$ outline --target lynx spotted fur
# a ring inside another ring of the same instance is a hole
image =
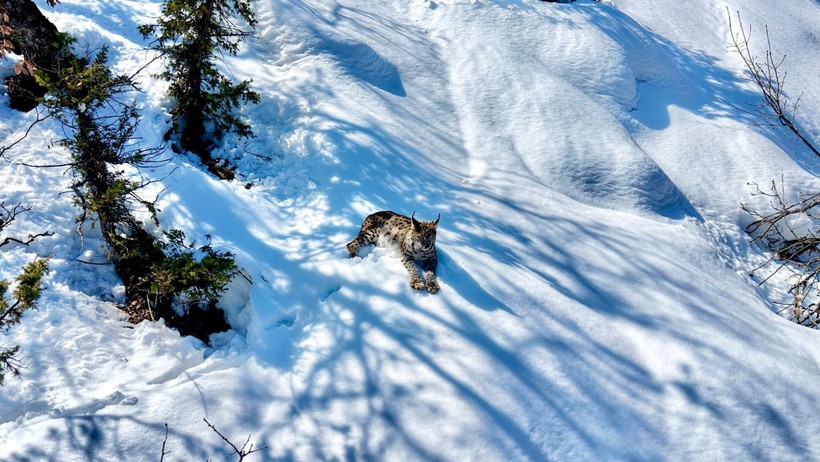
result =
[[[440,213],[436,221],[419,221],[414,218],[414,214],[408,217],[389,211],[381,211],[369,215],[364,221],[357,237],[347,244],[348,251],[351,258],[355,257],[359,249],[369,244],[395,247],[400,252],[401,260],[410,275],[410,286],[416,290],[425,290],[425,284],[422,280],[417,264],[425,271],[426,288],[429,293],[435,293],[440,289],[435,274],[438,262],[435,245],[437,225],[440,219]]]

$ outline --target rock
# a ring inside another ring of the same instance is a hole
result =
[[[54,75],[56,71],[64,39],[54,25],[45,17],[31,0],[3,0],[0,4],[0,21],[14,31],[8,38],[14,48],[15,53],[22,55],[26,61],[34,66],[39,70]],[[46,90],[37,83],[33,76],[23,73],[16,75],[10,76],[5,79],[11,107],[21,111],[26,112],[36,107],[38,98],[42,97]]]

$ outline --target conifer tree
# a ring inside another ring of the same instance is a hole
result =
[[[233,132],[242,137],[252,136],[251,127],[234,114],[234,109],[247,102],[259,103],[259,95],[250,89],[250,80],[234,84],[217,69],[216,62],[219,55],[225,53],[236,55],[241,45],[251,33],[240,28],[236,23],[240,18],[252,28],[256,22],[250,0],[166,0],[162,16],[155,25],[140,26],[140,31],[145,38],[156,37],[150,46],[166,59],[166,70],[159,76],[170,82],[169,94],[176,100],[171,111],[173,123],[168,136],[177,143],[179,148],[198,154],[207,165],[211,162],[211,148],[228,132]]]
[[[104,239],[110,243],[123,236],[132,236],[143,232],[142,225],[131,213],[135,206],[143,206],[153,214],[156,210],[153,202],[141,198],[137,192],[144,184],[127,177],[120,166],[129,165],[138,168],[155,163],[162,152],[162,148],[142,148],[134,139],[140,115],[134,103],[125,103],[120,97],[138,90],[131,76],[114,74],[107,65],[107,47],[103,47],[91,62],[73,56],[62,61],[60,74],[55,78],[43,73],[37,73],[38,82],[50,91],[42,103],[49,115],[62,123],[68,136],[60,142],[71,154],[71,165],[75,178],[72,188],[77,194],[77,201],[82,211],[81,224],[87,217],[98,223]]]
[[[48,271],[47,259],[37,259],[24,267],[22,272],[16,279],[18,284],[12,293],[13,298],[9,299],[6,295],[10,287],[9,282],[0,279],[0,332],[6,334],[11,326],[19,323],[24,312],[34,307],[41,294],[41,284],[42,278]],[[0,346],[0,385],[4,383],[5,374],[10,373],[15,376],[19,376],[19,369],[20,365],[16,356],[20,347],[15,345],[10,347]]]
[[[16,279],[17,283],[9,297],[8,293],[11,286],[7,280],[0,280],[0,334],[7,334],[12,326],[19,323],[24,312],[34,307],[40,297],[42,277],[48,272],[48,259],[38,258],[24,267],[22,272]],[[0,385],[3,385],[6,373],[18,377],[20,364],[16,356],[19,350],[18,345],[10,346],[0,343]],[[29,211],[31,207],[25,207],[20,204],[9,207],[0,201],[0,232],[5,232],[10,225],[17,219],[18,215]],[[30,235],[25,239],[19,239],[15,237],[6,235],[0,241],[0,248],[13,243],[27,246],[39,237],[50,236],[52,232],[45,232],[34,235]]]
[[[231,253],[216,251],[208,245],[197,248],[183,243],[184,235],[179,231],[171,231],[172,243],[163,243],[148,232],[134,214],[135,209],[146,209],[158,226],[156,203],[140,197],[139,192],[147,180],[126,175],[123,166],[128,165],[137,170],[161,161],[162,148],[141,148],[135,136],[140,116],[134,102],[127,103],[127,94],[138,90],[132,76],[116,74],[107,66],[107,48],[103,47],[91,62],[75,58],[64,60],[57,79],[37,73],[38,81],[49,90],[43,103],[49,115],[62,123],[67,136],[61,143],[71,154],[71,170],[75,178],[72,188],[77,195],[77,204],[81,210],[80,223],[90,220],[99,227],[115,269],[125,285],[128,303],[126,309],[134,320],[162,317],[184,335],[194,335],[206,342],[210,333],[227,330],[229,326],[217,304],[219,297],[238,270]],[[179,315],[174,309],[174,304],[185,304],[185,311]]]
[[[48,91],[40,101],[47,116],[38,118],[31,127],[51,117],[61,123],[66,137],[59,142],[70,154],[69,170],[74,180],[71,186],[81,213],[78,219],[80,233],[88,219],[99,231],[108,248],[109,256],[125,286],[127,305],[123,307],[131,320],[164,318],[167,324],[177,328],[184,335],[193,335],[207,342],[209,334],[230,329],[217,303],[231,279],[240,272],[231,253],[214,249],[207,243],[198,247],[184,242],[184,234],[176,229],[166,232],[167,243],[147,231],[134,212],[138,210],[147,211],[158,227],[156,203],[141,197],[138,191],[149,182],[140,172],[141,168],[163,162],[164,147],[142,147],[137,135],[140,113],[130,96],[139,90],[132,75],[115,74],[107,64],[109,50],[105,45],[94,57],[78,58],[68,50],[72,39],[63,35],[54,46],[61,51],[56,74],[33,69],[37,83]],[[9,286],[0,281],[0,334],[6,319],[18,319],[18,308],[30,307],[36,298],[27,297],[29,292],[14,292],[15,304],[7,303],[3,296]],[[16,348],[0,349],[0,367],[6,365],[14,373]],[[4,206],[0,202],[0,231],[10,220],[3,217]],[[0,156],[24,137],[9,146],[0,146]],[[28,243],[7,237],[0,247],[9,242]],[[18,290],[31,287],[20,280]],[[19,208],[15,208],[8,214],[11,218]]]

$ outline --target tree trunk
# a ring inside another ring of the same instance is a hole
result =
[[[187,58],[189,62],[187,68],[189,72],[187,83],[190,87],[190,100],[186,103],[186,109],[184,115],[184,127],[181,134],[181,143],[183,148],[198,155],[205,164],[209,164],[211,160],[210,152],[203,139],[205,133],[204,106],[203,70],[209,55],[208,49],[212,34],[211,29],[213,9],[212,1],[208,0],[196,12],[196,21],[193,47],[190,54]]]

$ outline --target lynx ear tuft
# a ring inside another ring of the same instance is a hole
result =
[[[414,218],[415,210],[411,216],[411,221],[413,226],[416,231],[420,231],[421,230],[421,226],[419,222]]]
[[[438,224],[440,220],[441,214],[439,213],[436,220],[433,223],[434,226],[438,226],[436,225]]]

